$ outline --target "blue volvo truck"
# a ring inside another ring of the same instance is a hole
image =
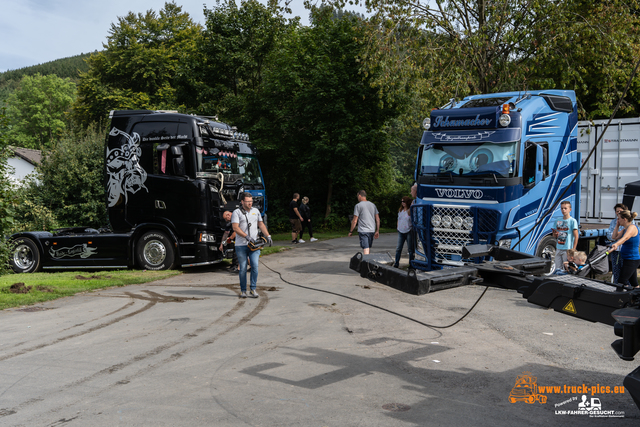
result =
[[[579,214],[579,177],[572,183],[580,166],[581,160],[577,147],[577,112],[575,92],[566,90],[512,92],[470,96],[458,102],[453,100],[443,108],[434,110],[424,124],[425,129],[417,156],[415,178],[418,185],[417,199],[412,208],[412,219],[419,238],[419,258],[412,263],[413,268],[429,271],[473,261],[462,258],[462,247],[471,244],[494,244],[538,256],[553,258],[556,240],[551,235],[552,221],[561,216],[559,200],[571,202],[573,217]],[[548,213],[555,203],[552,213]]]
[[[572,206],[572,216],[579,220],[581,154],[577,151],[578,119],[575,92],[568,90],[547,90],[543,91],[511,92],[469,96],[459,101],[452,100],[442,108],[433,110],[423,124],[425,128],[417,154],[415,174],[417,197],[411,208],[412,223],[417,236],[416,259],[411,261],[409,271],[392,268],[387,254],[358,255],[351,259],[351,268],[374,280],[411,293],[421,294],[433,290],[473,283],[471,276],[477,269],[470,266],[492,261],[492,255],[470,256],[466,248],[487,245],[510,251],[510,257],[517,253],[537,259],[526,264],[529,274],[547,274],[555,270],[554,264],[556,241],[552,234],[554,222],[562,217],[560,203],[567,200]],[[606,229],[580,230],[581,247],[589,240],[604,236]]]

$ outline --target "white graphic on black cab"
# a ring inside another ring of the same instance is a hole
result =
[[[119,203],[123,195],[124,197],[124,203],[127,203],[127,193],[134,194],[142,189],[149,190],[144,186],[147,176],[146,171],[140,166],[139,161],[141,154],[141,149],[139,145],[140,137],[138,133],[133,132],[131,136],[124,132],[114,127],[109,133],[110,136],[116,136],[121,135],[125,137],[128,142],[120,147],[107,150],[106,159],[106,169],[108,177],[107,187],[108,195],[108,206],[112,207]]]

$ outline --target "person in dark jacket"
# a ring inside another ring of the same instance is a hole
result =
[[[302,239],[305,229],[308,228],[310,238],[310,242],[314,242],[319,240],[313,237],[313,233],[311,221],[311,210],[308,204],[309,198],[305,196],[302,199],[302,203],[299,208],[300,213],[303,219],[301,222],[300,243],[305,242]]]

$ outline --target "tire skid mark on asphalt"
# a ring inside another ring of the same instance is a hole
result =
[[[269,301],[269,299],[265,292],[259,289],[260,298],[255,308],[250,312],[234,323],[212,337],[205,340],[197,344],[193,345],[158,362],[148,366],[131,375],[125,377],[124,381],[129,382],[134,379],[142,376],[168,363],[172,362],[185,355],[192,352],[214,343],[220,338],[246,324],[261,312],[265,308]],[[209,327],[201,327],[196,331],[206,331]],[[231,317],[229,311],[220,317]],[[238,304],[244,305],[247,300],[240,300]],[[119,385],[119,382],[108,387],[109,389]],[[103,391],[98,391],[96,395],[101,393]]]
[[[52,341],[31,347],[9,354],[0,357],[0,361],[2,361],[25,354],[26,353],[48,347],[70,339],[94,332],[141,313],[149,309],[158,303],[173,302],[183,302],[189,300],[199,300],[203,298],[166,296],[152,291],[142,290],[150,296],[141,295],[130,292],[124,292],[126,298],[130,298],[134,300],[148,301],[146,305],[140,309],[87,329],[82,331],[58,338]],[[127,307],[131,306],[134,301],[117,310],[111,313],[116,313]],[[122,297],[115,294],[114,297]]]
[[[72,329],[76,327],[82,326],[89,323],[108,317],[113,315],[121,311],[125,310],[135,304],[135,301],[130,301],[123,306],[114,311],[111,312],[85,322],[74,325],[68,328],[63,329],[61,332]]]
[[[207,325],[196,328],[193,332],[184,334],[180,339],[162,345],[133,357],[126,361],[101,370],[91,375],[62,386],[50,394],[55,395],[69,389],[79,386],[104,375],[112,374],[147,358],[154,356],[197,337],[201,333],[218,324],[226,321],[236,313],[246,304],[247,300],[241,298],[232,308]],[[149,365],[135,373],[115,382],[111,385],[92,393],[94,397],[119,385],[126,384],[135,378],[143,375],[156,369],[165,364],[176,360],[185,354],[213,343],[219,338],[247,323],[261,311],[268,304],[268,297],[263,291],[259,290],[261,297],[258,304],[253,310],[238,321],[212,337],[199,344],[194,345],[180,352],[175,353],[153,365]],[[14,414],[36,403],[45,401],[44,397],[32,398],[6,411],[10,414]],[[56,412],[87,398],[86,395],[74,402],[68,402],[50,410],[47,412]],[[235,285],[219,285],[219,287],[230,287]]]
[[[224,287],[230,289],[230,290],[239,289],[239,282],[234,283],[230,284],[173,284],[169,285],[160,283],[161,284],[155,284],[153,282],[145,284],[145,286],[150,287],[160,287],[183,288],[209,288]]]
[[[44,343],[18,351],[14,353],[8,354],[0,357],[0,361],[2,361],[25,354],[29,352],[34,351],[57,344],[61,342],[87,334],[104,328],[143,312],[153,307],[156,303],[155,300],[147,303],[144,307],[135,311],[100,324],[82,331],[62,337],[46,343]]]

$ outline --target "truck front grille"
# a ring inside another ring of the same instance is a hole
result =
[[[458,265],[472,260],[462,259],[462,247],[471,244],[481,244],[493,242],[498,228],[499,212],[491,209],[465,206],[439,205],[413,205],[412,210],[412,222],[423,245],[427,259],[426,263],[432,268],[438,265]],[[439,224],[434,224],[431,219],[439,218]]]

